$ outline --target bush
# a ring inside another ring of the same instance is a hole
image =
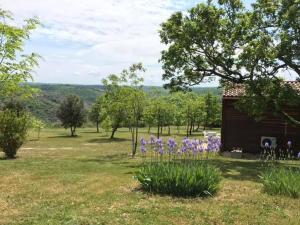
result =
[[[170,194],[170,195],[187,197],[198,196],[204,197],[213,195],[219,190],[221,178],[221,174],[219,170],[215,167],[211,165],[206,162],[187,162],[183,163],[169,162],[157,162],[159,163],[144,164],[141,169],[137,172],[135,177],[141,184],[143,189],[153,193]]]
[[[13,158],[16,156],[17,150],[21,147],[24,142],[26,138],[27,132],[30,125],[30,118],[28,114],[24,112],[18,112],[11,110],[7,109],[3,111],[0,111],[0,147],[3,151],[5,154],[7,158]]]
[[[263,172],[261,176],[261,179],[264,186],[264,191],[271,195],[282,195],[289,196],[294,198],[298,198],[300,195],[300,170],[295,168],[284,168],[272,167]]]

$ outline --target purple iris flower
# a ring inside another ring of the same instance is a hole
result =
[[[150,138],[149,144],[154,145],[156,143],[157,139],[154,135],[151,135]]]
[[[210,152],[215,152],[219,151],[221,146],[221,142],[220,138],[216,137],[212,137],[211,135],[208,139],[207,147],[207,151]]]
[[[142,153],[146,153],[147,149],[146,148],[147,141],[143,138],[141,138],[140,141],[141,147],[141,151]]]
[[[194,155],[196,155],[198,152],[199,140],[194,140],[191,142],[192,146],[192,150]]]
[[[158,151],[160,155],[163,155],[164,153],[164,145],[163,140],[164,139],[160,138],[158,139],[157,139],[156,143],[158,147]]]
[[[167,144],[168,146],[169,154],[175,153],[176,152],[177,144],[175,140],[176,139],[170,138],[169,139]]]

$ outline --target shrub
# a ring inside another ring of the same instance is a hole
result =
[[[21,147],[24,142],[26,138],[27,132],[30,125],[30,119],[29,115],[25,112],[18,112],[11,110],[7,109],[3,111],[0,111],[0,147],[3,151],[5,154],[7,158],[13,158],[16,156],[17,150]]]
[[[187,197],[191,196],[199,196],[204,197],[213,195],[219,190],[221,178],[221,174],[219,170],[215,167],[211,165],[206,162],[187,162],[183,163],[175,162],[162,162],[158,163],[144,164],[141,168],[136,174],[136,179],[141,183],[142,189],[153,193],[170,194],[170,195]]]
[[[298,198],[300,195],[300,170],[295,168],[271,167],[264,172],[263,172],[261,176],[261,179],[264,186],[264,191],[271,195],[282,195],[289,196],[294,198]]]

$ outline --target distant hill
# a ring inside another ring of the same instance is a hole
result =
[[[58,84],[48,84],[32,83],[31,86],[40,89],[39,95],[34,99],[27,102],[27,106],[30,111],[37,117],[48,123],[54,123],[58,122],[56,116],[56,112],[59,105],[64,98],[69,95],[72,94],[78,95],[84,102],[86,107],[88,108],[94,103],[96,99],[104,93],[104,86],[100,85],[80,85]],[[215,87],[209,88],[205,88],[197,87],[192,89],[193,91],[202,95],[210,92],[218,96],[222,91]],[[163,93],[167,95],[168,91],[161,87],[157,87],[145,86],[144,89],[146,92],[150,92],[151,90],[156,89]]]
[[[53,123],[58,122],[56,116],[56,112],[61,101],[67,96],[73,94],[80,96],[83,100],[86,107],[90,107],[91,105],[96,99],[99,96],[104,92],[101,86],[93,85],[87,85],[89,86],[81,85],[76,85],[54,84],[29,84],[36,88],[41,89],[39,95],[34,99],[28,102],[27,105],[30,111],[36,116],[44,121],[48,123]]]

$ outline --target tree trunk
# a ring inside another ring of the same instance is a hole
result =
[[[129,129],[131,133],[131,139],[132,151],[132,155],[133,155],[135,143],[134,140],[135,142],[135,128],[132,128],[131,124],[129,128]]]
[[[134,157],[136,153],[137,149],[138,141],[138,125],[139,127],[138,118],[136,121],[135,134],[134,135],[135,137],[133,149],[132,157]]]
[[[199,131],[200,127],[200,121],[197,125],[196,131]]]
[[[151,126],[149,124],[148,129],[148,134],[150,134],[151,130]]]
[[[110,139],[113,139],[116,131],[117,131],[118,128],[113,128],[112,133]]]
[[[160,127],[158,123],[157,132],[157,138],[161,137],[160,136]]]
[[[97,132],[98,134],[99,132],[99,124],[98,120],[96,124]]]
[[[135,143],[134,156],[136,154],[138,142],[138,125],[136,128],[136,138],[135,136],[136,140],[135,138]]]
[[[71,129],[71,137],[74,137],[75,133],[75,126],[73,129],[72,125],[70,129]]]
[[[170,137],[171,134],[171,130],[169,125],[168,127],[168,134]]]
[[[189,122],[187,123],[186,132],[186,136],[189,137]]]
[[[41,128],[38,128],[38,141],[40,138],[40,134]]]

